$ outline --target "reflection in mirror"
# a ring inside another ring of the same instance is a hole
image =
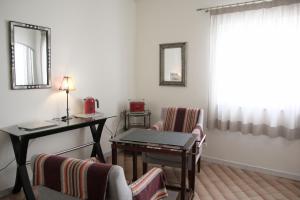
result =
[[[161,44],[160,47],[160,85],[170,85],[181,86],[185,86],[185,44],[187,43],[172,43],[170,44]]]
[[[48,28],[32,25],[16,22],[10,22],[11,34],[11,53],[12,75],[12,88],[15,89],[46,88],[51,87],[50,82],[50,29]]]
[[[167,81],[182,81],[181,72],[181,68],[182,64],[181,59],[181,48],[167,48],[169,49],[165,49],[164,54],[165,54],[164,63],[165,71],[164,76],[164,80]]]

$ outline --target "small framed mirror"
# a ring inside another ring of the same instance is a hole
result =
[[[186,84],[186,62],[185,58],[186,48],[186,44],[187,43],[184,42],[180,43],[176,43],[160,44],[160,85],[165,86],[185,86]]]
[[[28,89],[51,88],[51,73],[50,50],[50,40],[51,34],[50,28],[18,22],[10,21],[9,23],[10,31],[11,75],[11,85],[12,89]]]

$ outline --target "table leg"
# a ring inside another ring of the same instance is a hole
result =
[[[132,152],[132,157],[133,155],[132,159],[133,157],[133,181],[137,180],[137,152],[133,151],[135,152]]]
[[[125,110],[124,113],[124,130],[127,130],[127,115]]]
[[[148,170],[148,163],[144,162],[143,163],[143,174],[146,174]]]
[[[34,200],[35,198],[33,193],[26,166],[26,161],[28,145],[28,139],[24,137],[19,137],[11,135],[10,134],[11,142],[12,142],[16,160],[17,164],[17,168],[15,184],[13,189],[13,193],[17,193],[21,190],[22,186],[27,200]]]
[[[186,188],[186,152],[184,149],[181,154],[182,154],[182,160],[181,175],[181,200],[185,200]]]
[[[198,143],[194,143],[192,150],[192,168],[190,184],[190,189],[191,187],[193,193],[195,190],[195,183],[196,167],[196,144]]]
[[[131,125],[130,119],[130,115],[128,113],[128,125],[127,130],[131,128],[130,125],[131,127],[130,123]]]
[[[100,143],[102,133],[103,129],[106,119],[104,119],[99,123],[97,129],[95,125],[91,125],[90,128],[92,135],[94,143],[91,155],[91,157],[95,157],[97,155],[99,160],[104,163],[105,163],[105,160]]]
[[[111,146],[112,150],[112,163],[113,165],[117,165],[117,147],[116,143],[113,142]]]

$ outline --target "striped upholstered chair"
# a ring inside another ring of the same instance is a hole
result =
[[[206,136],[203,132],[203,123],[204,113],[203,109],[183,108],[169,107],[167,108],[162,108],[161,116],[161,120],[153,125],[152,129],[159,131],[170,131],[188,133],[193,133],[198,135],[199,144],[202,144]],[[181,160],[180,156],[176,156],[151,153],[142,153],[143,165],[143,173],[146,173],[147,169],[147,163],[157,164],[179,168],[181,167]],[[200,172],[200,165],[202,149],[202,145],[198,145],[198,153],[196,156],[196,162],[198,166],[198,172]],[[192,164],[192,160],[190,155],[187,160],[187,165],[189,170],[191,170]]]
[[[153,199],[157,200],[164,199],[168,196],[165,184],[165,177],[161,168],[153,168],[146,174],[130,185],[127,184],[124,173],[123,168],[117,165],[105,164],[98,162],[96,158],[85,160],[81,160],[73,158],[68,158],[54,155],[40,154],[32,157],[31,163],[33,171],[33,184],[36,189],[35,192],[36,199],[41,200],[82,200],[86,199],[91,200],[140,200]]]

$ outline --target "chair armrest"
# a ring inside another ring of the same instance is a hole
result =
[[[201,124],[197,124],[197,125],[192,132],[193,134],[197,134],[198,135],[197,138],[197,147],[199,148],[201,147],[204,142],[205,144],[206,138],[206,134],[204,134],[202,126],[199,125]]]
[[[162,169],[160,168],[153,168],[129,186],[131,189],[133,196],[133,200],[157,199],[162,199],[168,196],[168,194],[166,188],[166,180],[165,175]]]
[[[201,109],[200,110],[198,121],[195,127],[192,132],[193,133],[198,135],[198,141],[201,141],[203,138],[205,134],[204,133],[203,123],[204,119],[204,111],[205,110]]]
[[[193,134],[197,134],[198,135],[197,140],[200,141],[201,141],[205,134],[204,134],[202,126],[199,124],[197,124],[195,128],[194,128],[192,132]]]
[[[153,125],[152,126],[151,128],[152,130],[161,131],[163,130],[163,121],[159,121],[157,122]]]

